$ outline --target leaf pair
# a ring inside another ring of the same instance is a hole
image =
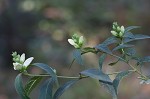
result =
[[[112,53],[108,46],[109,45],[117,42],[119,40],[115,37],[110,37],[103,42],[103,43],[96,46],[94,47],[97,49],[103,52],[108,54],[112,54]]]
[[[106,90],[106,91],[112,95],[113,99],[117,99],[118,91],[118,89],[120,82],[123,78],[124,77],[128,75],[129,75],[130,72],[128,71],[125,71],[118,73],[116,77],[113,81],[112,83],[105,83],[100,81],[102,85]]]
[[[141,34],[132,34],[130,31],[130,30],[138,28],[141,28],[138,26],[130,26],[125,29],[125,33],[123,37],[124,37],[123,40],[124,43],[126,43],[137,40],[146,39],[150,38],[150,36]]]
[[[20,96],[22,99],[30,99],[26,93],[23,87],[22,78],[22,74],[21,73],[17,75],[15,81],[15,88],[17,92]]]

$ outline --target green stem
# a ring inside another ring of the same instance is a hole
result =
[[[149,79],[148,77],[141,73],[138,69],[130,64],[128,61],[116,55],[112,54],[109,54],[110,55],[117,58],[120,59],[126,63],[134,70],[129,70],[133,72],[135,72],[140,75],[141,77],[143,77],[143,79],[145,79],[146,80]],[[115,72],[111,74],[108,74],[108,75],[118,74],[119,72]],[[104,53],[104,52],[103,52]],[[108,54],[108,53],[107,54]]]
[[[129,63],[129,62],[122,58],[118,56],[111,54],[110,55],[115,57],[118,58],[119,58],[129,65],[133,70],[135,72],[145,79],[146,81],[148,78],[148,77],[144,75],[135,67]]]
[[[88,76],[77,76],[79,77],[75,76],[77,77],[67,76],[56,76],[59,78],[72,79],[79,79],[88,78]],[[30,77],[35,76],[48,77],[51,77],[51,75],[47,74],[35,74],[23,73],[23,74],[27,76],[32,76]]]
[[[106,74],[108,75],[115,75],[120,73],[122,72],[115,72],[111,73]],[[135,70],[129,70],[127,71],[134,72],[135,72]]]
[[[88,78],[90,76],[86,76],[81,75],[77,76],[57,76],[58,78],[71,79],[79,79]],[[32,76],[36,76],[47,77],[51,77],[51,75],[47,74],[30,74],[26,72],[22,74],[24,74],[24,75],[32,77]],[[112,72],[114,73],[109,73],[106,75],[115,75],[121,72]],[[132,70],[128,70],[132,72],[134,71]]]
[[[134,71],[146,80],[150,79],[149,78],[143,74],[135,67],[129,63],[127,63]]]

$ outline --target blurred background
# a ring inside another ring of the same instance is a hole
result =
[[[86,40],[85,46],[94,46],[105,40],[105,39],[111,35],[110,33],[113,21],[117,21],[119,25],[124,25],[125,27],[133,25],[140,26],[142,28],[134,30],[134,33],[139,33],[143,34],[150,35],[150,0],[84,0],[21,0],[0,0],[0,99],[20,99],[17,94],[14,88],[14,80],[19,71],[13,71],[11,52],[16,51],[21,54],[26,52],[26,57],[34,56],[34,62],[40,62],[48,64],[52,67],[56,69],[59,75],[63,75],[78,76],[78,72],[82,71],[84,68],[75,63],[69,71],[68,67],[72,60],[72,51],[74,48],[67,41],[73,34],[77,32],[84,36]],[[104,91],[104,88],[100,87],[99,83],[92,79],[86,79],[79,82],[62,95],[60,99],[111,99],[110,95]],[[131,74],[133,75],[123,80],[119,89],[119,99],[149,99],[150,95],[150,85],[140,85],[138,80],[135,76],[137,75]],[[143,56],[150,55],[150,49],[149,44],[150,40],[144,40],[135,42],[137,51],[139,55]],[[97,68],[98,64],[98,57],[92,54],[88,54],[83,57],[84,61],[85,59],[86,68],[91,67]],[[116,60],[108,57],[104,64],[105,64],[105,72],[110,72],[119,70],[123,70],[127,68],[126,64],[118,63],[117,66],[113,67],[108,66],[108,63]],[[31,95],[32,99],[37,99],[38,87]],[[144,70],[146,74],[150,75],[150,69],[147,63]],[[42,72],[38,69],[32,68],[31,67],[30,72],[37,73]],[[62,84],[68,80],[59,79]]]

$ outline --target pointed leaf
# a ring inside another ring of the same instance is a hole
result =
[[[134,38],[134,36],[131,32],[127,32],[122,36],[125,37],[130,38]]]
[[[100,44],[95,47],[96,48],[103,52],[110,54],[112,54],[111,50],[109,49],[107,45],[103,44]]]
[[[53,98],[54,99],[58,99],[64,92],[78,81],[79,80],[73,80],[68,82],[67,82],[58,89],[57,90],[54,95]]]
[[[145,39],[146,39],[150,38],[150,36],[141,34],[135,34],[134,36],[136,40]]]
[[[102,85],[105,89],[113,98],[113,99],[117,99],[117,93],[113,85],[112,84],[104,83],[101,82]]]
[[[114,37],[110,37],[105,40],[102,44],[107,45],[109,45],[117,42],[118,41],[116,37],[112,36]]]
[[[134,56],[136,54],[136,50],[133,48],[129,48],[125,50],[126,54],[130,56]]]
[[[124,72],[120,72],[119,75],[118,73],[115,79],[113,81],[113,85],[116,92],[118,93],[118,90],[117,92],[119,84],[123,77],[127,76],[127,75],[132,72],[128,71],[122,71]]]
[[[130,26],[126,28],[125,29],[125,33],[133,29],[140,28],[140,26]]]
[[[38,85],[42,78],[41,76],[35,76],[31,78],[26,85],[24,89],[25,89],[26,94],[29,95],[34,88]]]
[[[126,43],[137,40],[146,39],[150,38],[150,36],[146,35],[139,34],[135,34],[134,37],[135,38],[125,38],[124,37],[123,42]]]
[[[76,49],[75,51],[74,49],[73,55],[74,59],[79,63],[77,64],[83,65],[83,61],[81,55],[81,50],[80,49]]]
[[[15,80],[15,88],[17,92],[20,96],[22,99],[30,99],[26,94],[24,88],[23,89],[22,78],[22,74],[20,74],[22,73],[18,74]]]
[[[41,86],[40,90],[39,99],[52,99],[52,91],[55,80],[52,79],[54,78],[49,78],[51,79],[46,80],[42,86]]]
[[[113,51],[114,51],[125,48],[133,47],[135,45],[127,44],[122,44],[118,46],[113,49]]]
[[[42,69],[47,72],[47,73],[51,75],[51,76],[55,81],[58,86],[58,81],[57,76],[54,69],[47,65],[48,64],[40,63],[35,63],[32,65],[34,65]]]
[[[142,62],[150,62],[150,56],[147,56],[142,58],[141,57],[140,62],[144,63]]]
[[[85,70],[81,72],[80,73],[80,74],[88,76],[92,78],[97,79],[103,82],[106,82],[111,83],[112,82],[108,75],[104,74],[103,72],[98,69],[89,69]]]
[[[100,57],[99,60],[99,67],[101,71],[102,69],[103,63],[107,55],[108,54],[103,53]]]

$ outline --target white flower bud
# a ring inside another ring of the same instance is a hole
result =
[[[125,30],[124,26],[121,26],[121,31],[123,34]]]
[[[22,62],[22,64],[25,60],[25,54],[23,53],[20,58],[20,62]]]
[[[146,80],[147,81],[143,80],[139,83],[142,84],[150,84],[150,79]]]
[[[116,28],[113,24],[113,30],[117,29]]]
[[[79,39],[79,44],[83,44],[84,40],[82,35]]]
[[[76,43],[73,41],[75,40],[69,39],[68,38],[68,42],[72,45],[74,46]]]
[[[124,33],[120,32],[119,33],[119,37],[122,37]]]
[[[122,29],[118,26],[117,29],[119,31]]]
[[[119,34],[115,31],[111,31],[112,35],[117,36]]]

